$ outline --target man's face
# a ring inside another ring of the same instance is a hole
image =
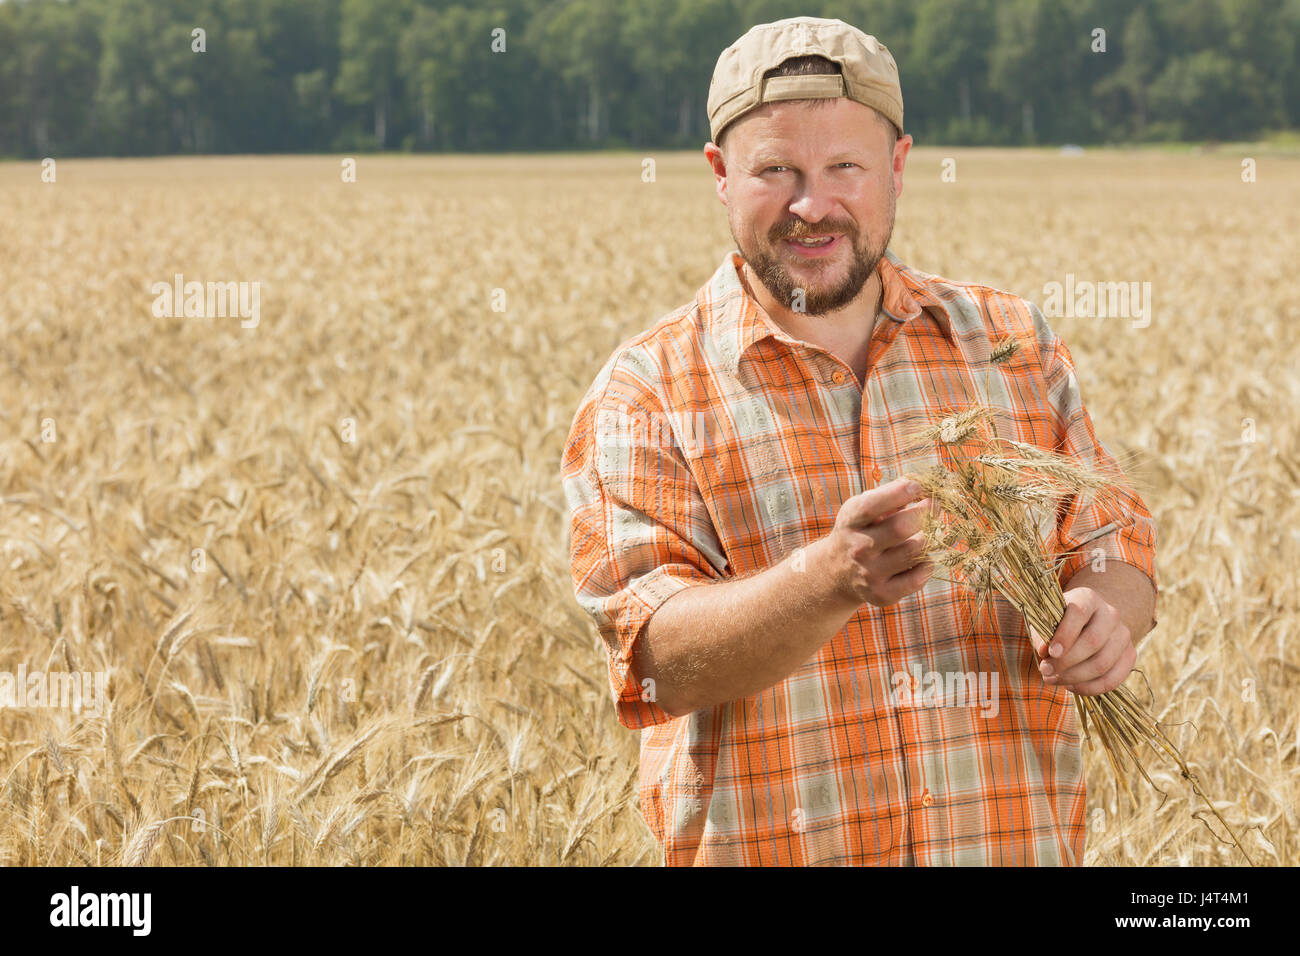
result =
[[[816,104],[797,102],[767,104],[746,115],[725,131],[725,161],[715,145],[705,148],[718,179],[718,194],[727,205],[730,230],[741,254],[772,297],[787,309],[818,315],[837,310],[853,302],[872,275],[892,235],[896,197],[902,186],[902,168],[912,137],[903,136],[892,150],[889,123],[873,110],[844,97]],[[834,237],[820,248],[806,248],[791,240],[826,236]]]

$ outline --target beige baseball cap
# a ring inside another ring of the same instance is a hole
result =
[[[838,19],[797,17],[756,25],[720,54],[710,84],[707,105],[712,140],[715,144],[724,128],[747,112],[769,102],[798,99],[846,97],[881,112],[902,134],[903,104],[897,66],[888,49],[874,37]],[[839,64],[842,75],[772,77],[764,81],[763,74],[789,58],[816,54]]]

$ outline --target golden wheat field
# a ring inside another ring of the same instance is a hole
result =
[[[0,708],[0,863],[21,865],[660,864],[663,856],[637,812],[637,735],[616,722],[598,632],[572,598],[559,458],[579,398],[615,346],[694,294],[733,244],[702,153],[657,155],[654,182],[642,181],[643,155],[594,156],[357,158],[356,183],[342,182],[339,157],[59,161],[53,184],[35,163],[0,164],[0,671],[107,674],[104,706]],[[1008,289],[1041,304],[1048,281],[1150,282],[1153,320],[1048,317],[1072,350],[1096,429],[1112,450],[1141,459],[1133,474],[1158,522],[1159,625],[1140,645],[1139,662],[1160,716],[1258,864],[1300,864],[1300,596],[1300,450],[1294,409],[1300,404],[1300,157],[1285,154],[916,150],[910,155],[892,249],[912,267]],[[1240,853],[1211,835],[1190,789],[1163,763],[1147,764],[1168,796],[1138,785],[1139,807],[1122,802],[1101,751],[1088,746],[1088,864],[1242,864]],[[156,315],[153,284],[187,281],[259,283],[260,317]],[[1244,157],[1257,159],[1257,182],[1242,182]],[[956,182],[943,182],[944,159],[955,158]]]

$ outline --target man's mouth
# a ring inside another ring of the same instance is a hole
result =
[[[837,250],[842,237],[836,234],[794,238],[787,238],[783,241],[793,254],[802,258],[817,258],[828,257],[832,251]]]

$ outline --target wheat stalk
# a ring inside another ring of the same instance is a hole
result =
[[[1122,476],[1091,469],[1078,462],[1031,445],[983,433],[982,425],[992,425],[992,410],[978,404],[914,432],[912,445],[937,441],[946,447],[955,467],[935,466],[926,471],[907,475],[923,487],[938,509],[924,520],[925,553],[978,594],[981,606],[995,590],[1016,607],[1033,630],[1042,635],[1054,635],[1067,607],[1055,569],[1064,555],[1049,553],[1037,530],[1061,501],[1074,494],[1093,493],[1103,500],[1122,488]],[[1172,761],[1230,836],[1231,841],[1253,866],[1253,862],[1232,828],[1217,810],[1177,746],[1128,689],[1122,685],[1099,695],[1073,695],[1086,740],[1093,727],[1117,780],[1136,804],[1130,781],[1134,770],[1159,791],[1139,758],[1145,747]],[[974,443],[980,448],[974,455],[962,455],[963,447]]]
[[[124,853],[124,866],[139,866],[145,863],[160,838],[163,829],[168,819],[161,819],[140,829],[132,838],[126,847]],[[188,819],[183,817],[174,817],[169,819]]]
[[[193,823],[195,818],[189,816],[171,816],[156,821],[138,830],[124,848],[123,855],[123,866],[139,866],[145,863],[158,842],[165,825],[175,821],[182,820]],[[203,826],[221,835],[237,847],[246,858],[248,854],[245,848],[225,831],[209,822],[205,822]]]

